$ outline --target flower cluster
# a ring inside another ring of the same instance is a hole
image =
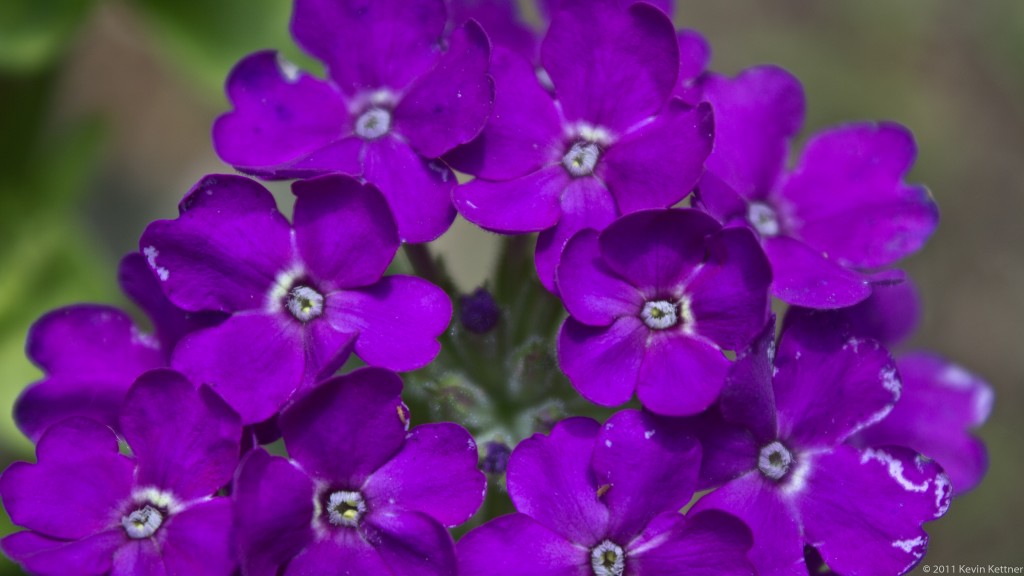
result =
[[[938,223],[937,207],[924,188],[903,181],[916,152],[910,131],[893,123],[849,123],[812,136],[792,167],[789,144],[801,128],[805,100],[798,80],[781,68],[759,65],[730,78],[707,70],[710,48],[698,32],[674,28],[671,1],[549,0],[540,3],[544,30],[538,35],[510,0],[295,0],[291,29],[297,44],[326,65],[323,79],[300,70],[271,51],[247,56],[227,77],[230,108],[213,126],[214,147],[222,159],[244,175],[207,175],[182,198],[177,219],[152,222],[121,266],[121,287],[150,319],[147,333],[124,311],[104,305],[74,305],[42,316],[28,334],[27,354],[46,374],[18,399],[14,421],[37,446],[37,463],[15,463],[0,476],[2,504],[22,531],[0,540],[3,552],[33,574],[517,576],[668,576],[676,574],[903,574],[920,562],[929,541],[921,525],[944,515],[953,497],[978,485],[986,469],[985,447],[971,433],[987,419],[993,395],[984,380],[932,353],[894,350],[916,325],[918,304],[912,284],[894,264],[922,247]],[[460,294],[424,244],[443,235],[457,215],[508,238],[489,284]],[[251,177],[294,180],[290,221],[267,188]],[[784,315],[776,328],[772,297]]]

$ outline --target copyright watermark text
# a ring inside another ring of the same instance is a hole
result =
[[[920,567],[924,573],[935,574],[1024,574],[1024,566],[1015,566],[992,564],[927,564]]]

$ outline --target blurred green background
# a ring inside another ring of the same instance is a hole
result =
[[[917,136],[920,153],[911,179],[929,185],[942,211],[942,224],[926,250],[905,263],[924,296],[926,315],[913,345],[939,351],[989,378],[998,397],[990,423],[980,432],[991,448],[991,469],[981,488],[955,501],[947,517],[933,524],[929,563],[1024,565],[1024,391],[1024,2],[1017,0],[850,0],[827,2],[804,0],[680,0],[676,24],[701,30],[714,45],[713,68],[731,74],[749,65],[771,62],[787,67],[803,80],[809,98],[807,132],[844,120],[891,119],[907,124]],[[125,304],[114,283],[117,259],[131,249],[148,220],[175,216],[177,199],[203,174],[229,170],[211,153],[210,123],[227,106],[220,88],[230,66],[247,52],[271,46],[303,61],[286,36],[290,2],[277,0],[5,0],[0,3],[0,413],[0,465],[31,457],[31,447],[6,415],[20,390],[40,375],[23,357],[24,335],[32,320],[51,308],[81,300]],[[438,243],[465,290],[482,281],[496,246],[494,238],[461,222]],[[19,571],[0,560],[0,575]],[[13,530],[3,516],[0,535]]]

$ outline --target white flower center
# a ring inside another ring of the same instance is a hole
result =
[[[374,107],[367,110],[356,120],[355,127],[356,134],[365,139],[369,140],[376,139],[388,133],[391,126],[391,113],[387,110],[382,108]]]
[[[562,162],[565,168],[575,177],[587,176],[593,173],[600,156],[601,150],[598,144],[592,141],[585,140],[581,140],[574,143],[563,158]]]
[[[761,449],[758,461],[758,468],[766,477],[777,481],[783,478],[787,473],[793,463],[793,458],[792,453],[780,442],[774,441]]]
[[[679,321],[679,308],[677,304],[666,300],[646,301],[641,312],[641,318],[648,327],[655,330],[662,330],[670,328],[676,325]]]
[[[163,523],[163,517],[160,511],[147,504],[142,508],[136,510],[132,512],[127,516],[122,517],[122,525],[130,538],[139,539],[151,537]]]
[[[324,297],[317,291],[309,287],[300,285],[292,288],[288,295],[286,306],[291,314],[297,319],[303,322],[307,322],[319,316],[323,313],[324,305]]]
[[[591,550],[591,564],[594,576],[622,576],[625,568],[625,554],[622,548],[609,540],[605,540]]]
[[[773,208],[764,203],[758,202],[753,202],[748,205],[747,219],[762,237],[771,237],[779,234],[780,228],[777,215]]]
[[[356,527],[367,509],[363,496],[359,492],[353,491],[337,491],[330,494],[328,498],[327,507],[328,520],[333,526]]]

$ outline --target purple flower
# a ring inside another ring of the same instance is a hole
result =
[[[445,38],[447,15],[444,0],[296,0],[291,29],[298,45],[326,64],[329,80],[322,80],[300,71],[273,52],[258,52],[239,62],[227,80],[227,93],[235,109],[218,119],[213,130],[214,147],[221,158],[241,171],[266,178],[303,178],[335,171],[361,176],[381,189],[394,215],[402,241],[425,242],[440,236],[450,225],[455,215],[450,198],[457,179],[439,156],[477,136],[490,112],[493,98],[493,83],[487,74],[490,43],[478,24],[471,20]]]
[[[180,375],[166,369],[145,373],[127,393],[119,425],[134,457],[120,455],[117,438],[109,428],[93,420],[77,417],[52,426],[37,443],[37,464],[19,462],[10,466],[0,478],[0,497],[13,522],[28,529],[0,540],[4,553],[35,575],[192,574],[199,576],[230,576],[236,565],[231,547],[231,507],[228,499],[213,495],[230,481],[238,460],[241,424],[237,415],[208,388],[197,390]]]
[[[754,574],[745,552],[750,548],[749,531],[736,518],[715,511],[684,517],[677,512],[691,500],[700,460],[700,446],[677,425],[637,411],[618,412],[603,426],[588,418],[571,418],[556,424],[550,436],[536,435],[518,444],[508,465],[508,490],[518,513],[497,518],[468,533],[458,544],[460,575],[465,576],[571,575],[576,576],[658,576],[677,573],[682,565],[688,575]]]
[[[66,418],[74,416],[87,417],[118,430],[118,414],[126,392],[139,375],[150,369],[168,366],[171,353],[177,341],[187,333],[220,321],[218,314],[192,314],[178,309],[163,296],[142,255],[130,254],[121,261],[119,279],[123,291],[145,311],[153,324],[157,337],[142,332],[125,312],[110,306],[94,304],[78,304],[51,311],[35,322],[28,333],[26,348],[29,359],[44,371],[46,378],[29,386],[21,393],[14,407],[14,421],[30,440],[37,441],[46,429]]]
[[[988,465],[986,445],[971,433],[986,422],[991,411],[994,397],[993,390],[981,377],[934,353],[923,351],[912,351],[897,355],[897,366],[903,385],[900,400],[886,417],[852,437],[849,442],[856,446],[904,446],[935,460],[949,476],[956,496],[972,489],[982,480]],[[912,283],[908,281],[897,285],[876,287],[869,298],[852,307],[831,311],[816,311],[792,307],[787,314],[786,322],[814,322],[831,323],[858,337],[876,339],[888,345],[893,345],[905,339],[916,327],[920,306]]]
[[[591,230],[581,232],[568,243],[558,270],[559,291],[570,314],[560,333],[558,351],[560,365],[575,388],[588,400],[606,406],[621,405],[636,393],[643,405],[655,413],[670,415],[694,414],[707,408],[718,396],[730,364],[722,350],[743,350],[764,325],[768,312],[771,270],[753,234],[741,228],[723,228],[710,217],[696,210],[677,209],[642,212],[622,217],[600,234]]]
[[[950,482],[937,464],[908,449],[897,447],[857,449],[844,442],[852,435],[888,415],[901,392],[896,365],[887,351],[876,341],[852,338],[824,324],[800,323],[786,324],[774,362],[773,323],[768,324],[758,341],[735,362],[717,412],[712,411],[696,420],[705,453],[701,480],[706,486],[725,484],[696,503],[695,510],[721,509],[743,518],[754,532],[754,545],[750,556],[761,575],[806,575],[805,546],[814,547],[830,568],[841,574],[901,574],[910,570],[924,555],[928,538],[920,524],[942,516],[950,503]]]
[[[670,207],[689,194],[699,178],[711,146],[713,126],[709,105],[693,108],[671,97],[679,72],[679,49],[673,24],[663,12],[643,2],[627,7],[619,0],[566,3],[555,18],[542,45],[543,70],[553,85],[553,95],[541,84],[531,64],[509,51],[496,51],[492,69],[496,87],[495,111],[479,138],[446,157],[457,168],[478,178],[455,189],[454,202],[462,216],[484,228],[503,233],[540,232],[535,262],[541,280],[549,290],[555,291],[555,271],[562,249],[571,236],[584,228],[602,229],[620,215],[644,209]]]
[[[352,351],[369,364],[396,370],[413,370],[428,364],[440,350],[436,337],[446,329],[452,314],[451,303],[442,290],[422,279],[405,276],[382,277],[400,243],[385,200],[373,187],[338,174],[295,183],[294,228],[278,211],[270,193],[256,182],[239,176],[207,176],[181,201],[179,219],[151,223],[139,243],[170,301],[187,310],[214,310],[232,314],[223,324],[190,334],[177,345],[172,365],[197,382],[210,385],[250,424],[272,417],[299,388],[335,373]]]
[[[450,23],[461,24],[470,19],[476,20],[484,29],[493,45],[515,52],[529,60],[533,60],[538,50],[538,36],[523,19],[516,0],[449,0],[447,4],[450,14]]]
[[[399,376],[381,369],[369,368],[329,380],[284,411],[280,419],[284,442],[293,461],[271,456],[259,448],[250,453],[241,465],[234,484],[235,520],[244,573],[255,576],[285,574],[386,574],[455,575],[454,543],[445,527],[465,522],[481,504],[485,487],[484,475],[477,469],[477,448],[468,432],[456,425],[447,423],[421,425],[408,432],[409,412],[400,399],[402,384]]]
[[[873,274],[865,271],[888,266],[921,248],[938,223],[938,209],[925,188],[904,183],[902,179],[911,166],[917,151],[911,133],[902,126],[889,122],[848,124],[825,131],[811,138],[793,171],[784,171],[790,139],[798,132],[804,116],[804,97],[799,82],[787,72],[774,66],[753,67],[732,79],[710,74],[702,83],[705,98],[714,107],[716,120],[715,144],[697,193],[698,205],[727,225],[745,225],[758,232],[774,272],[773,295],[789,303],[814,308],[837,308],[852,305],[868,297],[873,279],[891,279],[891,274]]]

